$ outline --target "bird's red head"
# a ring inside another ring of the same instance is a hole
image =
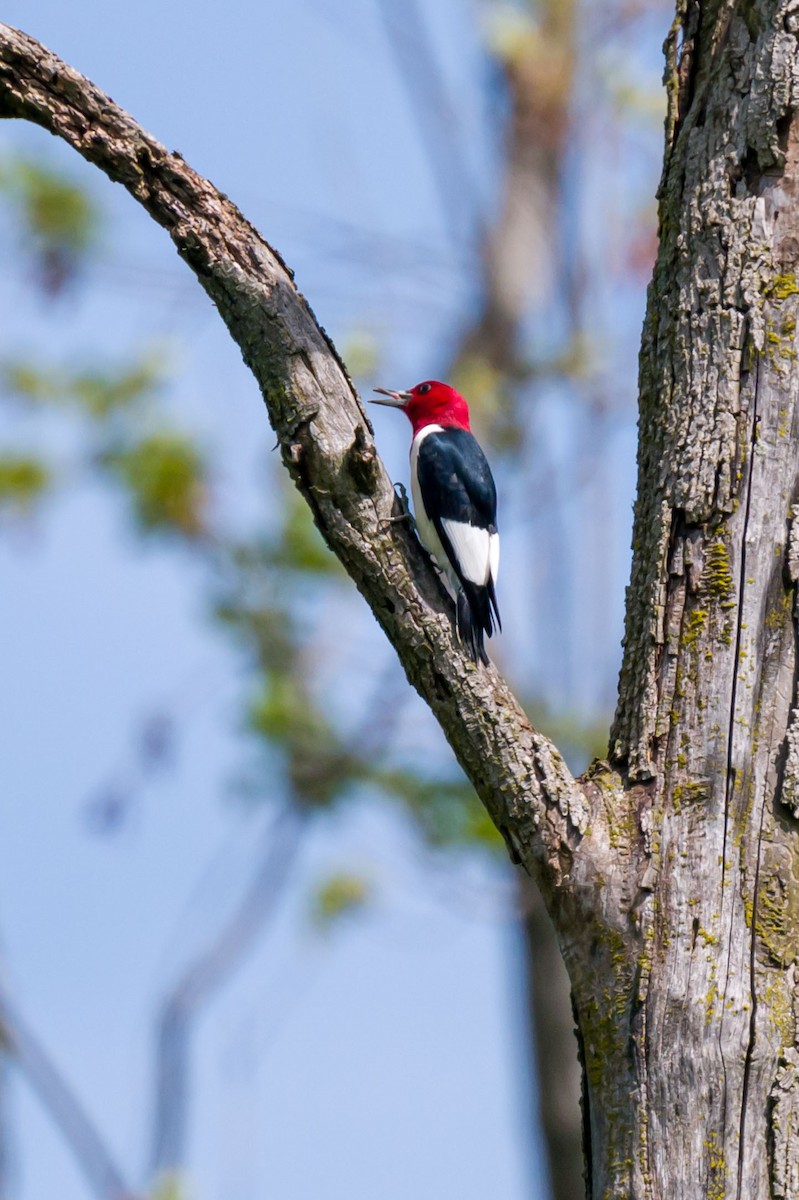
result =
[[[408,391],[400,392],[379,388],[373,390],[387,398],[371,401],[374,403],[403,409],[412,424],[414,435],[423,427],[430,424],[438,424],[444,427],[459,427],[466,430],[470,429],[468,405],[464,398],[452,387],[439,381],[429,380],[418,384]]]

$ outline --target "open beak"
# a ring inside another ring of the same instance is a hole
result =
[[[383,399],[374,399],[369,402],[390,407],[404,408],[412,398],[412,394],[407,391],[392,391],[382,388],[375,388],[372,390],[387,398]]]

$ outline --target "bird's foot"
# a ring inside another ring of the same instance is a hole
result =
[[[405,487],[401,482],[393,484],[396,497],[399,503],[401,510],[399,514],[390,517],[386,519],[385,524],[390,525],[407,522],[410,528],[413,532],[417,532],[416,522],[411,512]]]

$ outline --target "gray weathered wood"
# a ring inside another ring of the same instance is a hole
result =
[[[799,151],[796,5],[779,0],[756,0],[742,4],[687,3],[672,31],[667,72],[670,112],[660,203],[661,246],[650,294],[641,356],[639,482],[624,659],[612,747],[614,763],[645,789],[653,885],[639,899],[636,962],[622,961],[635,983],[628,1013],[636,1092],[630,1143],[631,1173],[622,1164],[606,1178],[615,1196],[630,1173],[638,1195],[762,1197],[793,1194],[784,1181],[797,1171],[794,965],[799,944],[799,849],[795,816],[781,801],[793,788],[786,770],[786,733],[796,695],[795,574],[788,555],[799,476],[799,376],[796,339]]]

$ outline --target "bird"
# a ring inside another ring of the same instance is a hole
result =
[[[456,599],[456,630],[475,663],[489,665],[483,635],[491,636],[501,625],[496,594],[499,559],[496,487],[487,459],[471,431],[467,401],[449,384],[429,379],[404,392],[380,388],[373,389],[382,397],[371,403],[402,409],[411,422],[413,432],[410,453],[410,480],[416,529],[421,541],[445,575]]]

